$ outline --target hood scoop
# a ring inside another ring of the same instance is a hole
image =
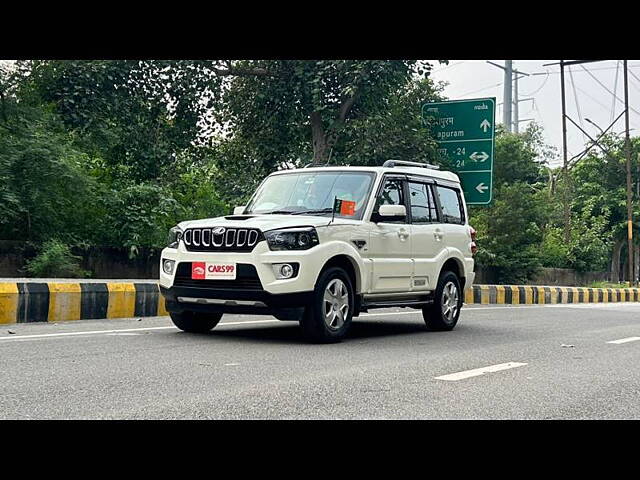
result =
[[[228,216],[223,217],[227,220],[245,220],[250,219],[256,217],[252,215],[231,215],[229,216]]]

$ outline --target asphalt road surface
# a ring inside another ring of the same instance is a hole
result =
[[[167,317],[0,326],[0,419],[604,419],[640,419],[640,303],[535,306],[468,306],[463,309],[459,324],[453,332],[427,332],[419,311],[405,309],[372,311],[356,320],[347,339],[340,344],[318,345],[305,343],[297,323],[256,316],[226,316],[212,333],[201,335],[180,332]]]

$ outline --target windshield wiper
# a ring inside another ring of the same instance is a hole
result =
[[[292,215],[314,214],[323,213],[331,213],[334,209],[330,207],[322,209],[308,210],[300,211],[292,213]]]
[[[272,214],[291,214],[295,213],[294,211],[286,210],[275,210],[267,213]]]

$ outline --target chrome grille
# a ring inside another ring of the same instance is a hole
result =
[[[208,227],[206,228],[190,228],[185,230],[182,239],[188,251],[211,251],[248,252],[252,251],[256,244],[265,239],[262,233],[259,229],[242,228]]]

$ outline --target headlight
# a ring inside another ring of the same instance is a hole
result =
[[[170,248],[177,248],[180,240],[181,240],[183,233],[183,231],[177,226],[170,229],[168,237],[168,245],[166,245]]]
[[[311,248],[319,243],[318,237],[315,228],[311,227],[306,227],[302,228],[298,228],[275,230],[269,231],[264,234],[267,241],[268,245],[271,250],[305,250]]]

